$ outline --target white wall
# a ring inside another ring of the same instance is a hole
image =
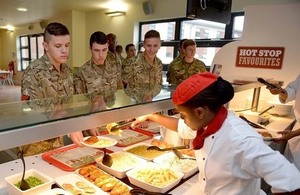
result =
[[[223,64],[221,76],[225,77],[237,77],[242,78],[254,77],[273,78],[276,80],[284,81],[284,86],[295,78],[300,72],[300,64],[299,60],[300,48],[300,39],[298,38],[300,30],[300,25],[299,21],[300,15],[300,3],[287,3],[289,4],[267,5],[247,6],[245,9],[245,18],[243,36],[242,40],[230,43],[224,46],[216,55],[213,61],[213,64]],[[236,54],[238,46],[264,46],[285,47],[285,52],[282,67],[282,69],[245,68],[237,67],[235,66]],[[277,96],[272,96],[267,90],[263,90],[261,95],[264,100],[277,99]],[[244,94],[237,94],[240,104],[245,104],[246,99]],[[235,107],[239,107],[236,102],[232,102]]]

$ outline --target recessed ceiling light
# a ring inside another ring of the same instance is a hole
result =
[[[21,12],[26,12],[27,10],[27,8],[23,8],[21,7],[16,9]]]

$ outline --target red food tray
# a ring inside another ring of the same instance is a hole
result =
[[[68,166],[67,164],[61,161],[57,160],[54,156],[54,155],[59,154],[66,153],[69,151],[70,151],[69,155],[71,155],[71,151],[76,151],[77,147],[79,151],[81,149],[84,147],[80,147],[74,144],[72,144],[61,148],[60,148],[47,152],[42,155],[42,159],[49,163],[50,163],[59,168],[65,171],[74,171],[80,167],[86,165],[95,163],[95,161],[86,163],[87,164],[82,164],[81,166],[77,167]],[[89,149],[94,151],[99,150],[99,155],[100,157],[103,153],[102,149],[100,149],[90,148],[85,146],[85,148],[89,148]],[[107,149],[106,148],[107,153],[112,153],[112,151]]]

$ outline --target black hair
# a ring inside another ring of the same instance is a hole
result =
[[[106,34],[100,31],[98,31],[94,32],[90,37],[90,39],[89,44],[91,49],[93,44],[94,43],[95,43],[103,45],[107,43],[108,42],[108,38],[107,38]]]
[[[231,84],[227,81],[223,79],[221,78],[223,77],[218,77],[217,81],[216,81],[200,92],[188,101],[182,105],[189,107],[194,108],[206,106],[213,112],[217,112],[220,108],[223,105],[229,102],[234,96],[234,90]]]
[[[45,42],[49,42],[50,39],[50,35],[59,36],[69,35],[70,34],[68,28],[64,25],[60,23],[54,22],[53,23],[49,23],[46,27],[44,31],[44,40]]]
[[[134,44],[130,43],[131,44],[127,44],[125,48],[125,51],[128,51],[129,49],[129,47],[136,46]]]

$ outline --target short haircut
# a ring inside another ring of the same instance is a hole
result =
[[[188,39],[184,41],[183,43],[183,47],[185,50],[188,46],[192,46],[196,45],[196,42],[195,41],[191,39]]]
[[[145,34],[144,39],[144,40],[150,38],[159,38],[160,40],[160,33],[158,31],[154,30],[150,30]]]
[[[94,43],[95,43],[103,45],[107,43],[108,42],[108,38],[107,38],[106,34],[100,31],[97,31],[93,33],[90,37],[89,45],[91,49],[93,44]]]
[[[116,47],[116,51],[121,52],[122,52],[123,48],[121,45],[117,45]]]
[[[45,29],[44,32],[44,40],[45,42],[49,42],[50,38],[50,35],[59,36],[69,35],[70,34],[68,28],[64,25],[60,23],[54,22],[49,24],[48,24]]]
[[[179,43],[179,47],[181,48],[183,44],[183,42],[187,40],[188,39],[181,39]]]
[[[125,51],[128,51],[130,47],[133,47],[131,46],[135,47],[135,45],[131,43],[129,44],[127,44],[125,48]]]

